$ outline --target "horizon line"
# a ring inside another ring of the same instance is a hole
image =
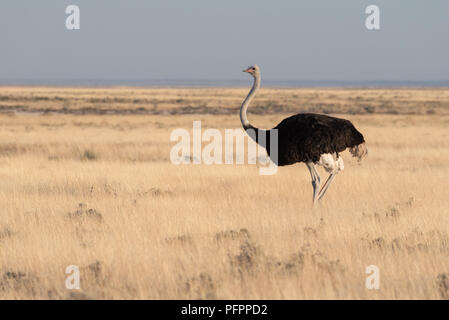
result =
[[[218,87],[222,86],[227,87],[240,87],[250,85],[249,79],[174,79],[167,78],[165,79],[99,79],[90,78],[64,79],[50,78],[48,79],[0,79],[0,86],[85,86],[89,87],[116,86],[131,86],[129,87],[142,86],[157,87],[163,86],[186,87]],[[266,87],[330,87],[334,86],[341,87],[365,87],[369,86],[380,87],[391,86],[395,87],[400,86],[425,87],[449,87],[449,80],[290,80],[264,79],[261,84]]]

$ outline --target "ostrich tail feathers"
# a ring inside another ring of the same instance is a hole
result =
[[[365,142],[362,143],[353,147],[349,148],[349,150],[352,156],[358,159],[358,161],[359,161],[363,160],[361,159],[367,156],[368,152]]]

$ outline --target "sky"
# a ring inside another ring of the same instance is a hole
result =
[[[215,80],[222,81],[247,79],[241,70],[252,64],[257,64],[261,67],[263,79],[282,81],[444,81],[449,80],[449,0],[369,0],[314,0],[306,1],[238,0],[76,0],[1,0],[0,5],[0,81],[25,80],[80,80],[87,79],[132,81],[169,79],[192,80]],[[80,30],[67,30],[65,24],[67,16],[64,9],[72,3],[80,7]],[[380,30],[368,30],[365,25],[367,5],[377,5],[380,10]]]

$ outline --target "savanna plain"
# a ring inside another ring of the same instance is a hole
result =
[[[238,110],[248,88],[131,88],[6,87],[0,87],[0,297],[4,299],[449,299],[449,88],[324,88],[290,89],[263,88],[249,109],[249,119],[255,126],[270,128],[287,116],[299,112],[318,112],[349,119],[365,136],[369,154],[360,164],[344,151],[345,170],[337,176],[320,204],[312,207],[312,190],[309,172],[303,163],[280,168],[275,175],[259,176],[258,165],[221,165],[189,164],[175,165],[170,162],[170,151],[176,142],[170,141],[170,134],[176,127],[192,131],[192,121],[201,120],[202,128],[240,128]],[[70,265],[80,266],[80,290],[66,289],[66,268]],[[378,266],[380,273],[379,290],[368,290],[365,285],[368,265]],[[319,168],[323,180],[327,176]]]

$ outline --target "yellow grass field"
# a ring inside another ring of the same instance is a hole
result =
[[[0,87],[0,299],[409,299],[449,299],[449,89],[345,89],[331,88],[309,89],[263,89],[249,109],[249,119],[256,126],[269,128],[293,113],[314,111],[347,118],[364,134],[370,154],[360,164],[344,151],[345,170],[337,176],[321,204],[312,207],[312,190],[309,172],[304,164],[282,167],[273,176],[260,176],[257,165],[173,165],[170,161],[170,133],[177,128],[185,128],[191,133],[193,120],[201,120],[203,128],[240,128],[238,110],[248,88],[74,88]],[[68,290],[65,285],[68,265],[80,266],[81,290]],[[368,290],[365,286],[368,265],[377,265],[380,271],[380,289]]]

